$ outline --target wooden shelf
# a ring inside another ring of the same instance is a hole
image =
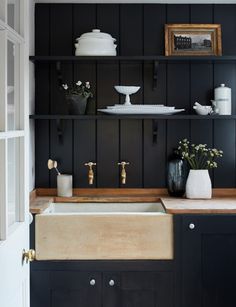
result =
[[[35,63],[40,62],[68,62],[87,61],[91,62],[92,61],[98,62],[109,61],[145,61],[150,62],[154,61],[161,62],[183,62],[187,61],[194,62],[236,62],[236,55],[224,56],[164,56],[161,55],[157,56],[29,56],[30,61]]]
[[[168,120],[214,120],[218,119],[223,120],[236,119],[236,115],[215,115],[203,116],[191,114],[173,115],[51,115],[43,114],[45,115],[40,115],[34,114],[36,115],[30,115],[30,119],[41,120],[120,120],[125,119],[144,119],[163,120],[161,119]]]

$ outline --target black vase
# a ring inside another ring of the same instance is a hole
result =
[[[182,160],[180,156],[175,152],[170,156],[170,157],[168,161],[167,170],[167,186],[169,195],[177,197],[181,197],[183,196],[185,192],[185,188],[188,174],[188,168],[186,162]]]
[[[86,112],[87,102],[88,98],[81,95],[75,95],[74,94],[66,96],[66,98],[68,105],[68,111],[70,115],[82,115],[86,114]]]

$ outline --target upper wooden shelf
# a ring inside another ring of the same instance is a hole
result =
[[[197,62],[236,62],[236,55],[224,56],[165,56],[159,55],[161,56],[29,56],[30,61],[35,62],[64,62],[87,61],[125,61],[148,61],[169,62],[182,62],[186,61]]]

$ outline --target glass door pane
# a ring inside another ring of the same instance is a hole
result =
[[[12,139],[8,139],[7,143],[8,171],[8,188],[7,186],[8,194],[8,227],[15,223],[15,222],[19,220],[19,211],[20,203],[19,205],[20,197],[20,190],[19,186],[20,182],[20,175],[19,171],[20,165],[19,160],[20,162],[20,143],[19,145],[20,139],[18,138],[10,138]]]
[[[8,115],[7,122],[7,130],[15,130],[16,128],[16,100],[17,98],[15,92],[16,86],[15,73],[16,69],[15,65],[16,65],[15,61],[15,57],[16,47],[14,43],[8,40],[7,65],[7,117]]]
[[[10,27],[19,33],[20,31],[20,1],[22,0],[8,0],[7,3],[7,22]]]

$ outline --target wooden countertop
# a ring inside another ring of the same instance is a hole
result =
[[[236,214],[236,189],[213,189],[213,198],[208,200],[194,200],[182,198],[169,197],[166,190],[162,189],[75,189],[75,197],[68,198],[56,197],[55,189],[40,189],[31,193],[30,202],[30,212],[34,214],[40,214],[47,208],[51,202],[156,202],[161,201],[167,213],[174,214]]]
[[[167,213],[174,214],[236,214],[236,197],[214,197],[208,200],[194,200],[181,198],[177,198],[163,197],[161,201]]]

